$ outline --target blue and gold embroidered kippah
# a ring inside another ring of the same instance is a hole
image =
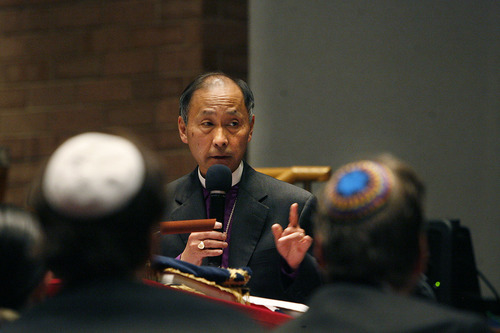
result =
[[[335,172],[331,180],[327,185],[323,201],[324,206],[327,212],[330,217],[342,220],[355,220],[367,218],[386,205],[393,187],[393,181],[390,171],[384,166],[378,163],[371,161],[360,161],[345,165]]]

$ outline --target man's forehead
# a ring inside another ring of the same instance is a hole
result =
[[[202,87],[208,88],[211,87],[222,87],[228,84],[235,84],[233,81],[228,78],[224,77],[217,76],[213,76],[206,79],[203,84]]]
[[[244,96],[240,88],[235,84],[229,85],[218,80],[218,83],[214,84],[207,85],[198,89],[194,92],[190,102],[190,107],[196,104],[199,106],[204,104],[207,106],[225,106],[232,105],[238,108],[241,106],[246,110],[244,102]]]
[[[194,91],[189,103],[188,110],[188,115],[194,106],[200,112],[200,108],[205,109],[205,108],[209,109],[213,107],[224,107],[224,104],[234,106],[234,110],[236,113],[240,112],[242,116],[248,116],[249,112],[246,107],[243,91],[241,89],[232,79],[222,76],[212,76],[205,79],[203,83]]]
[[[223,91],[235,90],[243,96],[243,94],[239,86],[235,82],[230,79],[226,77],[208,77],[203,83],[194,93],[195,94],[202,91],[225,90]]]

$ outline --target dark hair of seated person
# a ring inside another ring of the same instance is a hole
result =
[[[163,214],[164,206],[164,181],[160,166],[153,152],[144,145],[138,139],[127,133],[113,131],[107,134],[122,137],[131,142],[139,151],[145,163],[145,176],[141,187],[133,197],[122,207],[115,211],[95,217],[90,216],[80,216],[76,213],[66,214],[53,208],[47,199],[42,188],[42,176],[38,177],[31,191],[29,202],[39,216],[47,235],[47,245],[46,250],[47,264],[57,278],[62,279],[65,285],[72,285],[103,278],[124,277],[133,277],[138,271],[144,267],[151,254],[152,230]],[[41,175],[45,172],[46,166],[41,169]]]
[[[19,311],[29,304],[32,294],[42,281],[45,275],[45,266],[43,262],[42,251],[44,240],[44,235],[37,219],[36,216],[20,207],[12,204],[0,203],[0,308]]]
[[[424,185],[414,170],[408,165],[389,154],[378,155],[373,161],[360,162],[358,167],[363,168],[366,164],[370,169],[374,165],[381,168],[387,168],[394,176],[391,193],[385,200],[383,207],[378,208],[376,212],[361,217],[360,210],[351,210],[357,214],[332,217],[329,208],[323,206],[317,216],[316,223],[316,235],[322,238],[324,260],[328,263],[326,270],[327,278],[331,281],[348,281],[379,286],[386,284],[397,290],[411,290],[417,281],[408,281],[421,253],[421,236],[424,232],[423,198],[425,190]]]

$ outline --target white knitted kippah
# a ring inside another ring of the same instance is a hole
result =
[[[139,190],[144,182],[145,174],[145,162],[138,148],[129,141],[121,137],[108,134],[89,132],[70,138],[59,147],[50,158],[44,173],[42,183],[42,191],[51,208],[70,217],[93,218],[103,216],[116,211],[125,205]]]

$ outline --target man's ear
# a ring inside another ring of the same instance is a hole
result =
[[[428,264],[429,256],[429,251],[427,235],[425,232],[421,232],[419,236],[419,255],[416,267],[416,274],[423,274],[426,272]]]
[[[252,118],[249,125],[250,125],[250,130],[248,140],[248,142],[250,142],[253,134],[253,130],[255,121],[255,115],[252,115]]]
[[[427,236],[425,232],[421,232],[419,236],[419,251],[417,259],[414,265],[413,271],[409,275],[407,285],[401,288],[400,292],[405,293],[411,293],[415,287],[419,282],[422,276],[425,272],[427,268],[429,255]]]
[[[178,127],[180,138],[182,141],[182,142],[187,144],[188,143],[187,130],[187,124],[186,124],[181,116],[179,116],[178,119]]]
[[[325,268],[326,262],[325,262],[323,249],[321,243],[322,243],[321,238],[322,237],[316,236],[314,241],[313,248],[313,254],[317,261],[320,267]]]

